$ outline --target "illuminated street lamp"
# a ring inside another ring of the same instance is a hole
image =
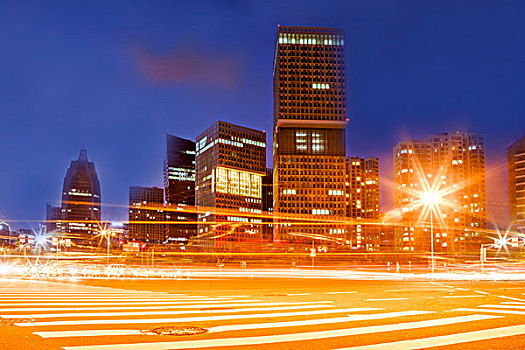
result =
[[[434,209],[441,200],[441,196],[440,193],[432,190],[427,191],[422,193],[421,199],[425,206],[430,209],[430,219],[431,251],[431,269],[432,275],[435,270],[434,255],[434,244],[433,221],[433,213]]]
[[[498,229],[497,233],[499,237],[490,237],[494,242],[486,244],[481,244],[480,249],[480,261],[481,273],[485,272],[484,271],[484,265],[487,261],[487,248],[493,248],[498,249],[497,253],[499,254],[500,251],[503,247],[508,255],[509,253],[508,247],[511,242],[511,238],[508,238],[509,230],[506,230],[503,235]]]
[[[102,229],[100,233],[101,236],[106,238],[107,244],[107,263],[109,266],[110,256],[110,241],[111,231],[106,229]]]

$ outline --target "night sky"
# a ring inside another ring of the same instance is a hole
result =
[[[1,1],[0,6],[0,219],[14,220],[13,227],[29,227],[45,217],[46,201],[58,206],[63,179],[70,162],[84,144],[99,173],[103,203],[118,206],[104,208],[103,217],[110,220],[125,220],[129,185],[161,186],[166,132],[192,139],[218,119],[267,131],[269,146],[272,138],[272,65],[277,24],[343,27],[346,31],[350,123],[347,130],[347,155],[380,156],[382,177],[382,209],[392,208],[393,200],[388,181],[392,176],[392,147],[402,139],[423,137],[428,133],[462,130],[482,133],[487,147],[489,219],[508,222],[505,149],[525,132],[525,1],[514,1],[152,1],[145,1],[89,1],[39,2]],[[268,147],[268,164],[271,165],[271,147]]]

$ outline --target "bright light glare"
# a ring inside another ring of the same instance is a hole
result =
[[[422,200],[424,203],[425,204],[429,206],[433,206],[437,204],[441,199],[441,198],[438,192],[432,191],[427,191],[422,194]]]

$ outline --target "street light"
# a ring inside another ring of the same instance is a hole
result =
[[[105,237],[107,242],[107,263],[109,266],[110,256],[110,237],[111,233],[109,230],[103,229],[100,233],[102,237]]]
[[[425,192],[423,192],[421,199],[423,203],[424,203],[426,207],[430,208],[430,219],[431,251],[431,271],[433,275],[435,270],[434,253],[434,244],[433,221],[433,212],[435,207],[441,200],[441,196],[438,192],[431,190]]]

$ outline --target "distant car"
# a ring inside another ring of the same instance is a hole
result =
[[[106,270],[106,276],[109,277],[120,277],[125,276],[126,270],[126,265],[122,264],[111,264]]]
[[[138,267],[140,268],[134,268],[133,271],[133,276],[137,278],[148,278],[152,276],[153,274],[153,272],[143,267]]]
[[[81,274],[85,277],[89,277],[93,278],[94,277],[98,277],[101,275],[100,270],[99,268],[92,266],[85,266],[82,270]]]

